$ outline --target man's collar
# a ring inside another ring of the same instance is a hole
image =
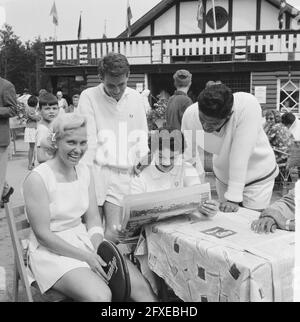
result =
[[[162,175],[167,174],[172,176],[176,176],[178,172],[178,168],[183,166],[182,165],[182,164],[174,165],[174,167],[168,172],[163,172],[157,169],[154,161],[153,159],[150,165],[151,176],[153,179],[157,179],[161,178]],[[183,163],[183,161],[181,162]]]
[[[99,86],[100,89],[108,100],[111,100],[115,102],[119,102],[120,101],[125,97],[129,95],[129,89],[127,86],[122,96],[119,101],[116,100],[112,97],[107,94],[104,87],[103,83],[100,83]]]

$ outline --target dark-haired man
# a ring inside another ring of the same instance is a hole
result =
[[[95,172],[96,190],[98,205],[110,208],[114,205],[119,206],[124,195],[128,193],[129,182],[133,167],[138,156],[142,157],[148,151],[147,144],[147,135],[148,131],[145,110],[142,96],[135,90],[127,87],[129,75],[129,64],[126,57],[120,54],[111,53],[100,60],[98,69],[101,85],[84,90],[81,94],[77,111],[87,117],[88,141],[88,149],[82,161],[93,166]]]
[[[166,121],[167,125],[171,127],[176,129],[181,130],[182,117],[187,107],[193,104],[192,100],[190,98],[187,94],[191,85],[192,79],[192,75],[189,71],[185,70],[179,70],[173,75],[174,83],[175,88],[176,86],[176,90],[170,98],[168,102],[166,113]]]
[[[197,144],[202,149],[214,154],[213,161],[213,168],[216,179],[216,185],[219,198],[221,202],[220,210],[227,212],[237,211],[240,205],[253,210],[262,210],[268,206],[271,199],[275,178],[278,174],[278,168],[276,164],[275,156],[261,123],[261,108],[256,98],[248,93],[240,92],[232,94],[231,90],[223,84],[216,84],[203,89],[198,98],[198,102],[189,107],[184,114],[182,122],[182,130],[188,134],[188,130],[197,133],[198,137],[203,138],[202,142],[197,142],[187,139],[187,144],[193,151],[197,151]],[[192,157],[196,157],[196,152],[192,152]]]
[[[130,70],[127,58],[123,55],[115,53],[110,53],[101,59],[98,66],[99,77],[101,82],[98,86],[87,89],[81,93],[77,112],[85,115],[87,119],[88,149],[82,161],[91,166],[93,171],[96,190],[96,195],[100,213],[105,215],[105,237],[118,243],[118,228],[122,221],[122,210],[121,205],[124,195],[129,194],[130,184],[134,166],[148,151],[147,141],[148,135],[148,130],[143,98],[137,91],[127,87]],[[156,299],[149,285],[134,265],[127,261],[131,282],[131,297],[136,301],[152,301]]]

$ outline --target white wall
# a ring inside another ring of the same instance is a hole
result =
[[[257,0],[233,0],[233,12],[232,31],[252,31],[256,30],[256,10]],[[195,1],[180,2],[180,19],[179,34],[187,34],[200,33],[197,23],[197,16],[198,0],[193,0]],[[153,23],[155,26],[154,31],[154,35],[174,35],[176,31],[176,7],[173,6]],[[261,10],[261,30],[278,30],[278,15],[279,9],[270,4],[265,0],[263,0]],[[228,12],[229,5],[228,4],[228,0],[215,0],[215,6],[221,6]],[[136,36],[150,36],[151,32],[150,26],[148,26]],[[218,29],[217,32],[228,32],[228,22],[222,29]],[[207,0],[207,13],[212,7],[212,0]],[[206,33],[212,33],[215,31],[206,24]],[[291,27],[294,29],[300,29],[294,20]]]
[[[146,28],[141,31],[141,32],[136,35],[136,37],[142,37],[151,36],[151,28],[152,27],[148,26]]]
[[[232,30],[233,32],[238,31],[252,31],[256,30],[256,0],[236,0],[234,1],[233,2],[233,17]]]
[[[228,0],[215,0],[215,7],[218,6],[223,7],[229,14],[228,9]],[[223,28],[217,30],[216,32],[228,32],[228,21]],[[212,1],[207,1],[206,13],[207,12],[212,8]],[[207,23],[206,26],[206,33],[210,33],[214,32],[214,29],[210,28]],[[250,1],[254,1],[252,0],[247,0]],[[239,1],[241,0],[237,0]],[[234,0],[233,2],[235,2]]]
[[[174,35],[176,31],[176,9],[174,5],[172,8],[171,8],[156,20],[155,19],[154,28],[154,34],[157,35],[170,35],[168,34]]]
[[[180,5],[180,22],[179,33],[182,34],[186,34],[201,33],[201,31],[198,27],[197,15],[198,1],[191,1],[187,2],[181,2]]]
[[[279,26],[278,17],[279,9],[272,5],[266,1],[262,1],[261,13],[261,17],[260,22],[261,20],[261,30],[270,30],[272,29],[279,30]],[[283,29],[285,29],[285,14],[284,16]]]

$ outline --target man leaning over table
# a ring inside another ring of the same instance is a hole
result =
[[[267,208],[261,212],[259,219],[254,221],[251,226],[252,230],[258,233],[263,233],[263,232],[267,233],[274,232],[277,228],[290,231],[295,231],[295,189],[291,189],[289,193],[284,196],[280,199],[276,201]]]
[[[201,145],[200,148],[214,154],[213,159],[213,170],[216,177],[216,188],[221,203],[220,210],[226,212],[236,212],[240,206],[255,210],[265,209],[269,204],[271,199],[275,178],[278,174],[278,168],[275,160],[275,156],[261,123],[261,108],[259,103],[253,95],[243,92],[232,93],[230,89],[224,84],[215,84],[203,89],[198,98],[198,102],[187,108],[183,116],[182,125],[182,130],[185,135],[190,131],[199,133],[204,142],[187,141],[189,151],[197,151],[194,145]],[[197,157],[197,153],[190,152],[191,162]]]
[[[143,98],[137,91],[127,87],[129,75],[129,64],[125,56],[117,53],[110,53],[99,61],[98,69],[101,85],[87,89],[81,93],[77,112],[85,115],[87,119],[88,149],[82,161],[93,167],[97,199],[100,214],[105,216],[106,224],[105,237],[116,241],[116,229],[120,224],[122,219],[121,204],[124,195],[129,194],[130,183],[133,172],[133,167],[148,151],[147,140],[148,130]]]

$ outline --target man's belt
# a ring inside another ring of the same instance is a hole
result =
[[[275,167],[270,173],[263,177],[250,182],[246,184],[245,183],[245,187],[248,187],[249,186],[265,180],[272,176],[276,171],[278,167],[276,163]],[[229,185],[224,183],[216,176],[216,175],[214,171],[213,172],[214,175],[222,184],[227,185]]]
[[[245,187],[252,185],[265,180],[273,175],[276,171],[278,167],[276,163],[275,167],[270,173],[263,177],[258,179],[246,184]]]

